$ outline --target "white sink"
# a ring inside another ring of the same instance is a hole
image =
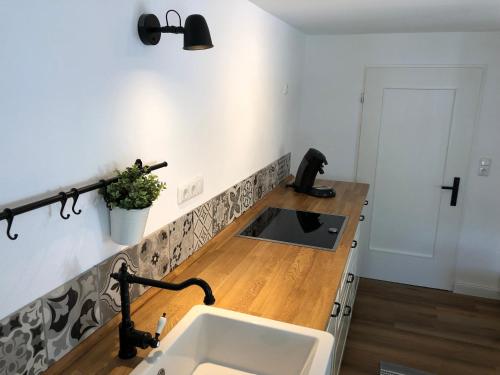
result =
[[[244,314],[218,308],[200,305],[192,308],[186,315],[161,342],[159,348],[152,351],[133,371],[132,375],[288,375],[324,375],[328,374],[333,343],[333,336],[326,332]]]

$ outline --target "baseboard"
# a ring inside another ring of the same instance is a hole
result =
[[[462,294],[492,299],[500,299],[500,292],[498,289],[483,285],[472,283],[457,281],[455,283],[453,292],[458,294]]]

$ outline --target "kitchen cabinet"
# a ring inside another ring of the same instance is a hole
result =
[[[341,283],[336,296],[327,327],[327,331],[334,336],[334,346],[332,351],[331,368],[331,374],[336,375],[340,373],[341,364],[347,338],[355,301],[357,289],[359,282],[359,235],[361,222],[359,222],[347,263],[342,275]]]

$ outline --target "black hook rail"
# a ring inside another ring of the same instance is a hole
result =
[[[61,192],[55,195],[33,202],[14,208],[5,208],[0,214],[0,221],[5,220],[7,221],[7,237],[12,240],[16,240],[18,238],[18,234],[11,234],[11,230],[13,222],[15,216],[22,214],[59,202],[61,203],[60,216],[65,220],[69,219],[70,215],[69,213],[65,214],[64,212],[67,201],[70,197],[74,200],[71,209],[73,214],[77,215],[81,214],[82,210],[76,210],[76,205],[80,195],[86,193],[103,188],[112,183],[117,181],[117,177],[105,180],[100,180],[99,182],[79,188],[73,188],[66,192]],[[143,169],[145,174],[155,170],[169,166],[167,162],[163,162]],[[135,163],[137,165],[142,169],[143,165],[141,160],[137,159]]]

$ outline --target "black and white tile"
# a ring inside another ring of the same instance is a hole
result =
[[[254,195],[253,182],[253,177],[249,177],[241,183],[242,190],[241,188],[241,203],[242,213],[246,212],[249,208],[251,208],[254,202],[253,193]]]
[[[159,254],[160,254],[159,267],[158,271],[161,272],[156,276],[160,279],[166,276],[170,271],[170,256],[169,245],[170,247],[169,225],[165,225],[165,226],[155,232],[152,236],[156,238],[155,247]]]
[[[102,324],[106,323],[117,314],[121,311],[121,306],[119,282],[110,277],[111,273],[118,272],[121,266],[124,262],[128,265],[128,272],[134,274],[138,274],[139,268],[138,247],[134,246],[126,249],[98,265],[99,302],[100,306],[101,320]],[[140,285],[131,283],[129,293],[132,302],[140,295]]]
[[[101,324],[98,297],[97,267],[93,267],[91,270],[51,292],[42,298],[44,327],[47,344],[47,350],[49,363],[59,359],[98,328]]]
[[[167,225],[146,237],[137,245],[139,260],[139,275],[143,277],[159,280],[161,279],[170,272],[169,236],[169,225]],[[150,288],[148,287],[140,286],[141,295],[146,290]]]
[[[213,236],[219,233],[224,227],[228,225],[229,219],[229,208],[230,210],[229,200],[227,192],[225,192],[212,199],[213,221]]]
[[[253,193],[254,203],[256,203],[265,196],[266,192],[266,171],[267,170],[263,169],[254,174],[253,177]]]
[[[227,225],[231,223],[242,214],[243,210],[242,209],[242,201],[241,203],[242,195],[242,184],[238,183],[229,189],[227,191],[229,207],[228,220]]]
[[[266,192],[268,193],[275,188],[278,184],[278,162],[276,161],[267,166],[266,169]]]
[[[23,374],[33,375],[42,373],[47,367],[47,354],[43,327],[42,308],[42,303],[40,299],[25,307],[8,317],[0,321],[0,375]]]
[[[278,183],[283,181],[284,179],[290,175],[290,161],[291,155],[289,152],[288,154],[282,157],[278,160]]]
[[[288,172],[290,172],[291,158],[291,153],[289,153],[285,155],[285,158]]]
[[[213,237],[213,216],[212,201],[210,201],[200,206],[193,211],[193,252],[197,251]]]
[[[168,225],[169,231],[169,243],[170,265],[170,269],[173,270],[185,260],[193,254],[193,241],[194,237],[193,230],[193,213],[191,212],[176,220]]]

